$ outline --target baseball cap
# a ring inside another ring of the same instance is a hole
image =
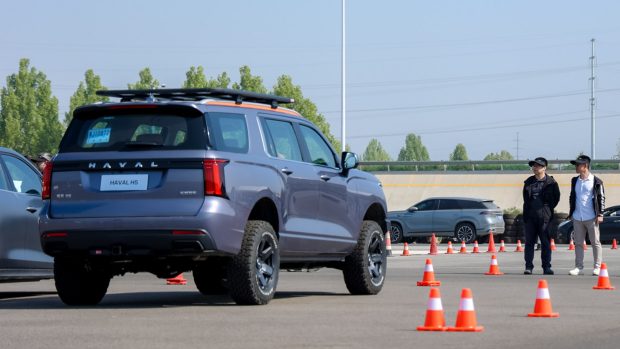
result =
[[[588,164],[589,165],[591,161],[590,157],[589,157],[585,155],[579,155],[576,160],[573,160],[569,162],[573,165],[586,164]]]
[[[538,157],[533,160],[528,162],[528,165],[531,167],[537,164],[546,168],[548,163],[546,159],[542,157]]]

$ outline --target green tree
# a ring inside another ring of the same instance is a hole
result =
[[[520,170],[527,169],[527,165],[483,165],[479,166],[479,170],[498,170],[502,169],[507,170]],[[500,152],[496,153],[490,153],[485,156],[483,160],[487,161],[492,160],[500,161],[503,160],[514,160],[513,155],[509,152],[505,150],[501,150]]]
[[[93,70],[90,69],[85,72],[85,78],[83,82],[80,82],[76,92],[70,97],[70,106],[69,111],[65,113],[65,117],[64,122],[65,126],[69,124],[73,116],[73,111],[78,107],[87,104],[98,102],[109,101],[108,97],[95,95],[97,90],[107,90],[107,88],[101,84],[101,80],[100,76],[95,74]]]
[[[496,153],[490,153],[485,156],[483,160],[514,160],[514,158],[511,153],[505,150],[501,150],[500,152]]]
[[[42,152],[56,152],[59,141],[62,136],[63,128],[58,118],[58,99],[51,94],[51,83],[43,73],[30,66],[30,61],[22,58],[19,63],[19,73],[8,76],[6,86],[0,91],[0,145],[11,148],[21,153],[31,155]]]
[[[384,149],[381,144],[377,139],[372,139],[367,146],[365,151],[362,157],[362,161],[391,161],[391,158],[388,153]],[[371,165],[367,166],[364,166],[364,170],[369,171],[380,171],[387,170],[387,166],[375,165]]]
[[[318,112],[318,109],[312,101],[304,97],[300,86],[293,83],[291,77],[287,75],[283,75],[278,78],[276,84],[274,85],[272,93],[276,95],[293,98],[295,102],[287,107],[295,110],[301,114],[305,118],[314,123],[327,138],[336,151],[340,151],[341,147],[341,143],[331,134],[329,123],[326,121],[324,116]]]
[[[160,84],[158,80],[154,78],[148,66],[139,72],[139,80],[134,84],[128,84],[128,89],[156,89],[160,87]]]
[[[465,146],[463,144],[459,143],[460,144],[457,144],[453,152],[450,154],[449,159],[451,161],[464,161],[469,160]],[[469,169],[469,166],[465,165],[457,165],[455,166],[449,166],[450,171],[451,170],[465,170]]]
[[[223,72],[214,79],[207,79],[207,78],[204,72],[204,68],[201,66],[196,67],[192,66],[188,72],[186,72],[186,79],[182,86],[185,88],[228,88],[230,83],[230,79],[227,73]]]
[[[245,65],[239,68],[240,78],[239,83],[233,83],[233,89],[251,91],[259,93],[267,93],[267,88],[263,85],[263,81],[261,77],[252,75],[249,67]]]
[[[423,145],[421,137],[411,133],[406,136],[405,145],[401,148],[398,157],[398,161],[430,161],[430,156],[429,156],[427,148]],[[399,168],[400,170],[407,169],[406,168]]]

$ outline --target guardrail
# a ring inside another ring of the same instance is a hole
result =
[[[516,172],[530,171],[530,167],[526,163],[530,160],[483,160],[471,161],[390,161],[386,162],[382,161],[364,161],[360,162],[360,168],[366,171],[379,172],[385,171],[389,172],[406,171],[437,171],[441,172],[456,171],[465,171],[469,172],[486,171],[518,171]],[[591,168],[594,170],[616,171],[620,171],[620,160],[613,159],[607,160],[592,160]],[[548,169],[554,171],[574,171],[574,166],[570,164],[570,160],[548,160]]]

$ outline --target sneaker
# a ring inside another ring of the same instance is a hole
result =
[[[583,271],[582,270],[578,268],[575,268],[569,271],[569,275],[575,276],[579,275],[583,275]]]
[[[532,269],[525,269],[524,274],[525,275],[531,275],[532,273]]]
[[[543,274],[548,275],[554,275],[554,271],[550,268],[546,269],[544,269]]]
[[[594,268],[593,271],[593,275],[598,276],[599,276],[600,272],[600,268]]]

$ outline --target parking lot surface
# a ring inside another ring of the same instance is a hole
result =
[[[496,254],[503,276],[486,276],[491,259],[485,244],[480,246],[483,254],[445,255],[445,244],[441,244],[437,256],[427,256],[429,245],[410,246],[413,256],[399,256],[402,245],[394,246],[394,257],[389,258],[387,281],[382,292],[376,296],[349,296],[340,271],[325,269],[315,272],[282,272],[276,296],[268,306],[237,306],[227,297],[204,297],[195,290],[190,273],[183,275],[189,280],[186,286],[171,286],[149,274],[129,275],[113,279],[108,293],[98,307],[67,307],[56,296],[53,281],[0,284],[0,336],[3,348],[96,348],[107,347],[130,348],[170,348],[193,347],[222,348],[429,348],[435,347],[482,348],[522,348],[526,347],[567,348],[618,348],[620,341],[620,291],[595,291],[597,277],[591,275],[592,250],[585,251],[586,276],[570,277],[567,271],[573,267],[574,253],[561,244],[553,255],[553,265],[556,275],[544,277],[548,281],[553,310],[561,314],[559,318],[528,318],[527,314],[533,311],[538,282],[543,276],[540,266],[540,252],[536,253],[534,275],[523,275],[523,253],[514,253],[515,245],[506,245],[509,252]],[[478,322],[485,330],[480,333],[417,332],[416,327],[424,324],[429,288],[415,286],[422,277],[426,258],[432,258],[436,278],[442,282],[440,289],[447,326],[454,326],[462,288],[471,288]],[[620,251],[604,246],[603,259],[608,265],[611,285],[620,286]]]

